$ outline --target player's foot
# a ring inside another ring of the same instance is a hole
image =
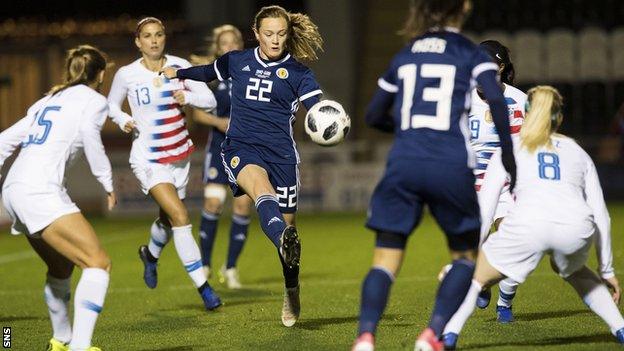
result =
[[[226,283],[226,286],[230,289],[241,289],[242,285],[239,278],[238,270],[234,267],[228,269],[224,266],[222,266],[220,272],[220,277],[219,281],[222,283]]]
[[[510,323],[514,321],[514,319],[512,311],[512,307],[499,306],[498,305],[496,309],[497,317],[497,321],[501,323]]]
[[[456,349],[457,342],[458,338],[458,334],[454,333],[447,333],[442,336],[442,340],[444,345],[444,350],[448,350],[451,351]]]
[[[491,291],[488,287],[488,289],[482,291],[478,296],[476,304],[480,309],[485,309],[489,305],[491,298]]]
[[[374,337],[372,333],[368,332],[361,334],[355,341],[352,348],[352,351],[374,351]]]
[[[202,266],[202,269],[207,280],[209,280],[211,277],[211,271],[210,266],[204,265],[206,266]]]
[[[287,327],[291,327],[295,324],[299,317],[300,313],[300,301],[299,297],[300,289],[298,285],[297,287],[293,288],[285,288],[284,298],[281,318],[283,325]]]
[[[151,289],[154,289],[157,285],[157,261],[153,261],[153,257],[149,251],[148,247],[142,244],[139,248],[138,253],[144,265],[144,271],[143,276],[145,284]]]
[[[444,351],[444,346],[443,342],[439,340],[435,333],[431,328],[427,328],[421,333],[416,342],[414,350],[417,351]]]
[[[280,246],[279,250],[282,257],[286,265],[291,268],[299,265],[300,261],[301,247],[298,235],[295,226],[287,226],[284,230],[280,239]]]
[[[617,339],[620,344],[624,344],[624,328],[622,328],[618,330],[615,335]]]
[[[52,338],[49,342],[47,346],[46,351],[68,351],[69,349],[68,345],[57,340],[58,339]]]
[[[206,284],[206,285],[203,289],[200,294],[204,303],[206,309],[209,310],[213,310],[219,307],[222,303],[219,297],[213,290],[210,286]]]

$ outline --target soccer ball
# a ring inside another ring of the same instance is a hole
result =
[[[340,103],[330,100],[324,100],[315,104],[307,113],[305,119],[305,131],[310,137],[312,141],[322,146],[332,146],[338,144],[345,138],[349,131],[351,124],[350,118],[346,113]]]

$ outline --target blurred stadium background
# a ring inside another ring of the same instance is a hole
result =
[[[311,144],[303,132],[302,117],[297,121],[296,136],[302,156],[302,190],[299,202],[302,211],[339,210],[364,210],[381,168],[391,139],[366,127],[362,116],[379,76],[403,42],[396,34],[405,17],[408,0],[341,0],[337,1],[303,0],[274,1],[252,0],[208,1],[204,0],[154,1],[93,0],[89,1],[34,1],[4,2],[0,5],[0,128],[5,129],[23,115],[28,106],[59,80],[65,50],[79,43],[92,43],[107,52],[116,65],[108,75],[102,93],[107,94],[114,71],[139,57],[133,42],[133,33],[137,19],[150,15],[163,19],[167,28],[167,52],[184,58],[205,52],[211,27],[230,22],[242,29],[248,46],[256,45],[249,25],[258,7],[277,3],[292,11],[301,11],[310,15],[319,26],[325,40],[325,53],[312,66],[327,97],[341,101],[353,119],[353,128],[348,141],[336,148],[321,148]],[[510,48],[517,73],[517,85],[524,90],[535,84],[551,84],[560,89],[566,100],[564,132],[579,140],[597,162],[606,195],[610,200],[624,198],[624,173],[622,152],[624,119],[624,1],[618,0],[475,0],[473,13],[464,30],[475,41],[493,38],[501,41]],[[104,141],[113,163],[120,201],[116,214],[129,214],[153,210],[151,203],[140,192],[127,163],[130,139],[109,122],[104,131]],[[81,163],[70,172],[70,188],[73,196],[83,209],[98,212],[102,206],[102,197],[96,182],[88,174],[87,164]],[[195,143],[200,146],[195,154],[189,191],[191,208],[199,208],[201,201],[201,166],[207,128],[188,121]]]

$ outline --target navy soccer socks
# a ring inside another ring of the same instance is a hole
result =
[[[230,230],[230,238],[226,268],[227,269],[235,267],[238,258],[242,250],[246,240],[248,231],[250,220],[248,216],[242,216],[234,214],[232,217],[232,224]]]
[[[208,212],[204,210],[202,212],[200,226],[200,243],[202,262],[202,266],[211,266],[211,258],[212,252],[217,230],[217,226],[219,218],[219,214]]]
[[[390,291],[394,278],[392,274],[386,270],[378,267],[373,267],[367,275],[363,283],[362,290],[358,335],[368,332],[374,334],[378,323],[385,309]]]
[[[450,270],[446,275],[439,287],[433,312],[429,326],[439,338],[443,331],[445,326],[462,303],[470,287],[472,278],[475,268],[475,262],[464,259],[454,260]]]
[[[281,244],[280,242],[281,236],[286,226],[283,216],[279,209],[279,203],[275,195],[264,194],[266,195],[260,195],[256,200],[255,204],[259,217],[262,230],[273,243],[279,249]]]

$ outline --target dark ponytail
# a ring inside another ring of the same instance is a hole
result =
[[[489,55],[494,61],[498,66],[503,66],[503,69],[500,75],[502,82],[510,85],[514,85],[515,74],[515,70],[512,62],[510,58],[510,50],[500,42],[495,40],[487,40],[480,43],[480,47],[486,50]]]

